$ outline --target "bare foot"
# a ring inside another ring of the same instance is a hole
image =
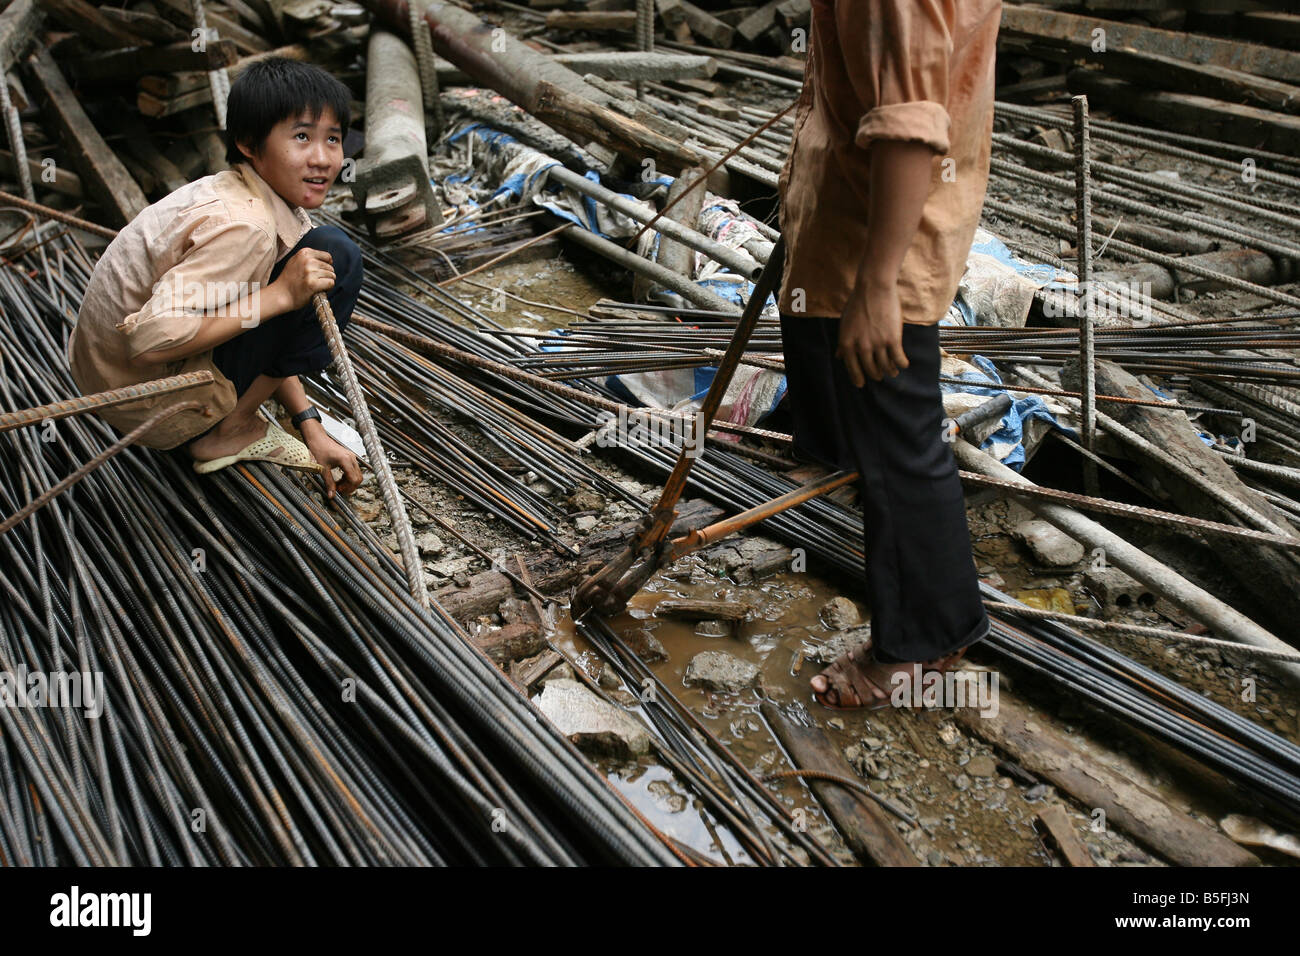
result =
[[[188,451],[196,461],[205,462],[237,453],[267,434],[268,423],[259,416],[234,420],[234,416],[228,416],[209,432],[188,444]]]

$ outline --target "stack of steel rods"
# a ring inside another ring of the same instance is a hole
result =
[[[101,694],[76,695],[77,708],[25,696],[23,705],[0,707],[0,853],[6,863],[79,864],[671,863],[677,858],[449,620],[423,612],[407,594],[395,567],[354,546],[315,496],[274,467],[256,465],[198,480],[180,456],[129,448],[0,539],[8,575],[0,579],[0,669],[7,675],[85,673],[103,684]],[[71,315],[48,293],[48,283],[8,267],[0,291],[0,332],[7,344],[0,408],[8,412],[76,394],[63,355]],[[104,423],[87,416],[11,432],[0,442],[0,510],[8,514],[114,440]],[[75,303],[79,276],[71,269],[60,276]]]
[[[993,630],[986,643],[999,654],[1034,673],[1062,691],[1079,696],[1105,712],[1122,717],[1126,725],[1138,727],[1235,780],[1273,808],[1293,819],[1300,813],[1300,747],[1171,680],[1057,622],[1039,621],[1039,628],[1013,616],[993,617]],[[1011,603],[1010,597],[987,585],[981,585],[986,598]]]
[[[1089,660],[1066,686],[1123,720],[1133,711],[1154,722],[1153,713],[1160,713],[1159,722],[1151,724],[1152,732],[1163,733],[1174,745],[1220,769],[1277,806],[1300,811],[1300,804],[1292,800],[1285,741],[1180,687],[1175,690],[1185,711],[1192,707],[1206,708],[1227,740],[1216,748],[1207,748],[1195,730],[1195,720],[1205,720],[1205,712],[1193,719],[1181,711],[1170,714],[1158,710],[1166,705],[1139,681],[1122,695],[1094,693],[1092,683],[1102,680],[1099,667]],[[861,517],[833,501],[823,497],[764,521],[765,530],[811,553],[849,575],[862,574]],[[709,445],[690,473],[688,488],[732,510],[743,510],[796,487],[792,481],[766,471],[721,448]],[[1040,655],[1063,668],[1079,647],[1101,647],[1059,625],[1044,629],[1037,621],[1024,623],[1021,629],[1041,643]],[[667,475],[676,459],[675,447],[655,444],[653,435],[643,444],[621,446],[619,452],[642,462],[658,474]],[[1011,654],[1006,645],[994,639],[989,646],[1000,653]],[[1260,740],[1267,743],[1267,753],[1251,756]],[[589,617],[586,623],[599,645],[600,635]],[[1273,767],[1264,774],[1258,767],[1261,760]],[[467,375],[491,377],[489,372],[467,371]],[[588,411],[590,425],[596,424],[594,411]],[[1000,634],[1005,633],[1006,622],[1000,618]],[[1061,635],[1075,643],[1065,647]],[[603,650],[614,654],[606,640]]]
[[[600,616],[593,613],[576,622],[576,630],[610,662],[628,687],[645,688],[647,680],[657,683],[655,695],[642,694],[641,710],[656,735],[658,750],[676,775],[702,797],[720,825],[737,838],[752,861],[774,866],[798,861],[787,846],[800,847],[812,862],[833,866],[834,860],[794,822],[792,815],[671,691]]]
[[[1269,385],[1300,384],[1300,367],[1288,356],[1284,363],[1263,361],[1262,356],[1230,354],[1231,350],[1288,352],[1300,347],[1300,330],[1263,326],[1188,329],[1176,326],[1096,329],[1096,355],[1136,373],[1194,376],[1199,379],[1233,383],[1254,382]],[[708,351],[726,348],[732,327],[721,321],[693,320],[689,325],[651,320],[594,320],[575,323],[563,332],[536,338],[538,345],[563,349],[519,356],[512,363],[546,377],[569,380],[681,368],[707,367],[718,362]],[[955,354],[978,354],[1006,362],[1058,367],[1078,356],[1077,330],[1048,328],[1011,328],[977,327],[941,327],[940,346]],[[782,342],[773,322],[763,322],[748,345],[748,360],[764,365],[763,355],[780,352]]]

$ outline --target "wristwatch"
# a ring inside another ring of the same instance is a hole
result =
[[[321,414],[315,406],[310,406],[291,417],[291,424],[301,432],[301,426],[305,421],[310,419],[321,420]]]

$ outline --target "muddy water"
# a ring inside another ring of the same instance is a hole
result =
[[[762,693],[785,707],[804,707],[870,787],[917,817],[921,825],[903,836],[926,865],[1052,865],[1031,824],[1036,813],[1053,794],[1047,787],[1025,799],[1026,788],[995,772],[984,777],[967,771],[968,764],[989,771],[990,748],[964,735],[942,710],[915,713],[891,708],[879,712],[830,711],[814,702],[807,681],[824,666],[816,660],[821,647],[837,633],[820,620],[821,607],[841,592],[813,574],[784,572],[751,584],[738,584],[706,556],[693,556],[656,575],[610,625],[626,639],[648,632],[664,647],[668,659],[650,664],[657,675],[756,776],[792,768],[758,711]],[[653,824],[721,863],[745,863],[748,859],[723,830],[712,830],[698,802],[666,769],[645,761],[633,766],[606,765],[611,778]],[[730,695],[684,686],[686,665],[696,653],[721,650],[758,666],[761,689]],[[716,599],[742,604],[752,609],[733,635],[717,637],[699,633],[694,623],[654,615],[658,602],[672,598]],[[845,863],[854,862],[803,783],[787,779],[768,784],[790,810],[803,809],[811,833]],[[564,622],[556,643],[595,677],[600,674],[600,659]],[[1125,843],[1121,850],[1140,857]]]

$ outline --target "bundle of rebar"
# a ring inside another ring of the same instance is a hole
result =
[[[180,454],[128,448],[0,539],[6,573],[0,577],[0,665],[8,707],[0,707],[0,862],[24,864],[487,864],[671,863],[679,859],[451,621],[414,603],[392,558],[371,552],[345,527],[356,522],[342,501],[327,511],[316,486],[261,463],[198,479]],[[66,339],[91,263],[68,236],[49,242],[50,271],[33,261],[0,269],[0,333],[7,343],[0,412],[42,405],[77,393],[65,360]],[[85,416],[10,431],[0,441],[0,511],[10,514],[115,440],[104,422]]]

